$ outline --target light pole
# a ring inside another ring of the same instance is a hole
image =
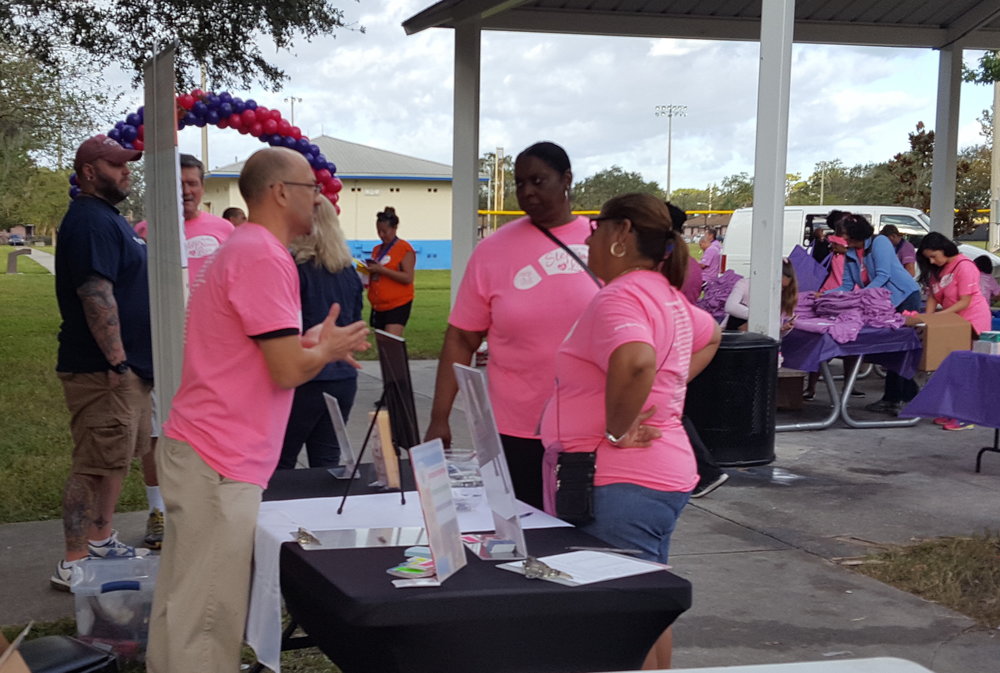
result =
[[[290,122],[294,127],[295,121],[295,102],[302,103],[303,99],[301,97],[297,97],[291,96],[283,99],[285,103],[290,103]]]
[[[677,116],[681,117],[686,116],[687,106],[683,105],[668,104],[655,106],[654,113],[656,117],[667,117],[668,121],[667,175],[666,190],[666,198],[669,202],[671,195],[671,165],[672,143],[672,121],[673,117]]]

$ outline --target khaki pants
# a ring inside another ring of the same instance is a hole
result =
[[[238,673],[249,600],[255,528],[262,490],[259,486],[226,478],[211,469],[188,444],[162,436],[156,452],[159,480],[166,507],[166,527],[152,610],[146,668],[151,673]]]

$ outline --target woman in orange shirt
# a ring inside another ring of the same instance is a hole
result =
[[[372,309],[370,323],[373,328],[379,329],[401,337],[411,312],[414,292],[415,253],[411,245],[397,236],[399,220],[393,207],[387,207],[377,214],[376,228],[378,236],[382,243],[374,248],[371,259],[367,260],[367,267],[371,275],[368,287],[368,296]]]

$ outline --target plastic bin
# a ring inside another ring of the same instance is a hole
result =
[[[78,637],[81,641],[111,650],[120,660],[139,661],[144,659],[153,593],[159,557],[148,556],[142,558],[120,559],[91,559],[79,563],[72,573],[71,589],[74,594]]]
[[[745,467],[769,464],[774,461],[776,391],[778,372],[778,341],[764,335],[744,332],[724,332],[719,350],[709,366],[688,385],[685,412],[694,424],[701,438],[719,465],[730,467]]]

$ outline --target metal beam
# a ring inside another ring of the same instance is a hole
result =
[[[408,36],[432,27],[444,26],[455,27],[459,24],[472,19],[484,19],[506,11],[523,4],[529,0],[462,0],[449,3],[438,3],[405,21],[402,26]]]
[[[763,3],[760,36],[760,55],[754,176],[754,202],[752,222],[750,272],[749,330],[776,338],[780,335],[780,288],[785,186],[793,31],[795,0],[771,0]]]
[[[951,238],[954,230],[954,209],[955,203],[958,135],[962,58],[962,48],[952,45],[939,51],[939,60],[933,165],[932,169],[931,220],[932,230],[940,232]]]
[[[479,136],[481,33],[479,21],[474,19],[458,25],[455,29],[454,62],[454,76],[452,184],[452,247],[451,302],[453,306],[459,285],[476,242],[478,200],[479,192]]]
[[[988,24],[1000,16],[1000,5],[994,0],[981,0],[976,6],[966,12],[948,27],[946,41],[938,47],[943,48],[957,43]]]

